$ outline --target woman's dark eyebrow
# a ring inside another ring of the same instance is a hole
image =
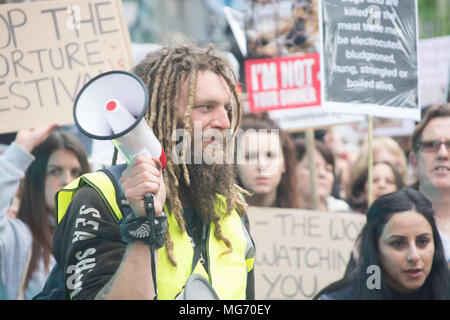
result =
[[[399,238],[403,239],[407,238],[407,237],[400,235],[395,234],[391,235],[387,238],[388,240],[392,238]],[[424,232],[424,233],[417,235],[416,237],[426,236],[430,236],[432,235],[428,232]]]
[[[394,235],[390,235],[387,239],[389,240],[393,238],[399,238],[403,239],[407,238],[407,237],[400,235],[392,234]]]
[[[54,164],[50,164],[49,162],[48,167],[61,168],[63,168],[61,166]]]
[[[429,236],[430,236],[432,235],[428,232],[425,232],[421,234],[416,237]]]

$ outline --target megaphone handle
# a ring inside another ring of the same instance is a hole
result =
[[[155,292],[155,300],[158,295],[156,275],[156,270],[154,250],[155,248],[154,241],[155,243],[155,229],[154,222],[155,218],[154,209],[154,197],[152,193],[147,193],[144,197],[144,204],[147,217],[150,224],[150,246],[151,266],[152,276]]]

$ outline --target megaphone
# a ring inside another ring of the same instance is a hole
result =
[[[76,126],[82,133],[91,138],[102,140],[111,140],[129,165],[137,155],[142,154],[159,159],[164,170],[166,163],[166,155],[154,133],[143,119],[149,99],[147,90],[142,80],[132,73],[117,70],[103,73],[96,76],[87,82],[80,90],[75,100],[73,114]]]
[[[199,274],[193,273],[188,278],[183,289],[175,298],[175,300],[220,300],[216,292],[209,282],[205,278]]]

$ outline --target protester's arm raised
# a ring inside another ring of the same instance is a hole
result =
[[[4,231],[5,225],[8,221],[6,218],[6,214],[9,206],[17,191],[21,179],[25,176],[25,172],[34,160],[34,156],[30,154],[34,148],[45,140],[57,125],[58,124],[54,123],[33,129],[28,129],[20,130],[17,134],[13,145],[10,146],[5,153],[0,156],[0,233]],[[11,242],[13,240],[11,236],[10,238]]]
[[[30,129],[26,129],[18,131],[15,139],[15,143],[25,151],[29,153],[37,146],[45,140],[58,125],[57,123],[53,123],[46,125],[35,128]]]

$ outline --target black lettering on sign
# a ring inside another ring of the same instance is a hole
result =
[[[65,37],[64,32],[69,32],[69,34],[75,34],[76,38],[80,38],[81,31],[87,32],[85,28],[89,28],[89,33],[96,36],[98,35],[118,32],[121,31],[117,28],[118,24],[115,16],[106,16],[104,12],[107,11],[102,9],[112,5],[112,2],[107,1],[105,2],[96,2],[92,7],[92,3],[88,3],[87,6],[81,8],[77,5],[60,7],[56,8],[41,10],[41,14],[47,16],[51,19],[54,29],[54,33],[56,40],[60,40]]]
[[[105,31],[103,23],[105,21],[111,21],[116,19],[113,17],[100,17],[99,7],[102,6],[111,4],[111,2],[99,2],[101,3],[96,3],[95,6],[97,17],[99,25],[99,29],[101,34],[112,33],[120,31],[117,29],[106,29]]]
[[[267,266],[277,268],[286,268],[286,267],[299,269],[304,268],[313,269],[328,270],[341,271],[345,269],[349,257],[342,253],[340,250],[332,248],[323,248],[312,246],[294,246],[288,247],[282,244],[273,244],[271,250],[257,251],[255,262],[257,266]]]
[[[56,39],[59,40],[61,39],[60,33],[59,29],[60,31],[58,20],[56,14],[58,12],[66,12],[67,8],[68,7],[59,7],[61,8],[56,8],[52,9],[42,10],[41,13],[44,14],[50,13],[51,15],[52,20],[54,28]]]
[[[296,236],[294,235],[302,236],[306,236],[316,238],[320,238],[321,236],[318,230],[320,230],[320,225],[318,219],[320,219],[320,216],[311,215],[311,216],[304,215],[282,214],[278,214],[274,217],[281,220],[281,234],[284,236]]]
[[[316,293],[318,289],[318,280],[316,275],[313,277],[304,277],[300,275],[290,274],[283,274],[279,273],[273,275],[262,273],[262,277],[269,286],[264,298],[268,299],[276,297],[294,298],[298,296],[302,296],[308,298],[312,298]]]
[[[2,35],[0,38],[0,49],[4,49],[10,46],[12,41],[14,48],[17,48],[17,44],[16,29],[25,25],[27,21],[27,17],[24,11],[17,8],[6,11],[6,16],[0,14],[0,35]],[[6,37],[3,36],[6,35]]]
[[[344,219],[335,219],[331,218],[329,225],[329,236],[331,240],[346,240],[355,241],[359,234],[363,223]]]

